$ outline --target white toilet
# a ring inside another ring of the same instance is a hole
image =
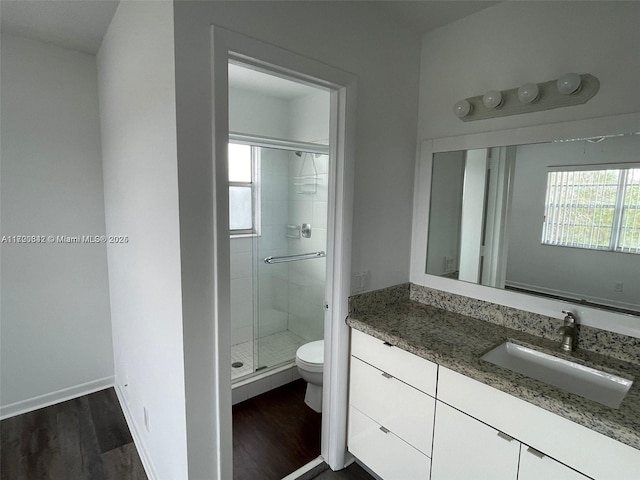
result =
[[[324,340],[319,340],[305,344],[298,348],[296,355],[296,364],[301,377],[308,383],[305,396],[305,403],[312,409],[317,412],[322,412],[322,394],[323,374],[324,352]]]

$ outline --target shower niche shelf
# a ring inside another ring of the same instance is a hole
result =
[[[301,227],[298,225],[297,225],[290,224],[286,225],[286,236],[287,238],[298,239],[301,237]]]
[[[317,193],[318,177],[318,172],[314,154],[306,152],[301,154],[302,156],[302,163],[298,175],[294,177],[294,185],[296,188],[296,193],[301,194],[306,194],[308,195]],[[300,152],[296,152],[297,155]]]

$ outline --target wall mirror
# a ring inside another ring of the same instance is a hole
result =
[[[425,230],[422,237],[414,234],[413,256],[422,248],[411,269],[419,268],[423,278],[438,277],[447,281],[464,282],[627,314],[640,315],[640,134],[611,132],[604,134],[570,138],[565,137],[547,141],[452,149],[462,142],[446,140],[428,151],[430,158],[422,161],[415,213],[429,219],[414,219],[414,226]]]

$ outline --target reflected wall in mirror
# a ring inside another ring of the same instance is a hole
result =
[[[433,162],[426,269],[426,273],[485,285],[593,305],[626,313],[640,314],[640,135],[635,134],[526,145],[500,147],[433,154]]]

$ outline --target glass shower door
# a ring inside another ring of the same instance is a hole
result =
[[[328,156],[299,151],[243,145],[241,150],[245,155],[245,177],[231,182],[231,162],[233,157],[230,147],[230,225],[244,230],[231,238],[231,260],[232,362],[242,363],[241,367],[232,367],[232,379],[294,361],[297,348],[305,343],[323,338],[326,258]],[[250,164],[251,178],[248,182],[246,163]],[[236,219],[244,214],[244,224]],[[253,220],[248,221],[247,211]]]
[[[325,282],[326,221],[316,229],[314,225],[314,205],[322,194],[319,184],[318,157],[314,154],[297,151],[260,147],[259,151],[260,165],[260,214],[261,233],[258,238],[258,254],[256,268],[258,272],[256,323],[257,342],[256,359],[257,368],[269,368],[295,360],[296,349],[305,343],[322,338],[324,313],[323,306]],[[323,205],[315,205],[316,217],[326,216],[326,200]]]

